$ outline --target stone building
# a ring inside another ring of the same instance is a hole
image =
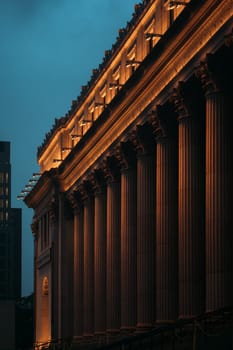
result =
[[[35,186],[25,198],[26,203],[35,213],[32,227],[35,239],[36,344],[40,344],[59,339],[69,338],[73,344],[91,343],[149,331],[159,325],[197,317],[206,313],[232,307],[232,242],[232,143],[233,19],[233,0],[178,1],[146,0],[135,6],[135,12],[125,28],[120,30],[116,43],[105,54],[103,61],[93,73],[90,80],[65,116],[57,120],[38,150],[38,159],[41,175]]]

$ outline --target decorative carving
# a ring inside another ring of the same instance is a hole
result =
[[[103,162],[103,171],[107,182],[111,182],[119,180],[120,176],[120,170],[119,163],[116,157],[114,156],[109,156],[105,158]]]
[[[200,82],[195,75],[194,77],[190,78],[187,82],[179,82],[178,87],[174,89],[171,97],[170,98],[170,102],[173,104],[175,113],[177,113],[177,118],[179,121],[189,117],[196,117],[201,116],[205,107],[205,102]],[[195,95],[195,98],[192,97]]]
[[[142,154],[151,153],[154,149],[155,143],[154,138],[152,125],[150,123],[146,123],[143,125],[138,125],[132,132],[130,136],[130,140],[131,142],[138,154]]]
[[[204,91],[206,95],[222,91],[229,92],[231,89],[231,85],[232,83],[230,78],[232,70],[232,53],[230,52],[230,48],[225,48],[225,50],[222,50],[220,54],[222,59],[223,64],[219,64],[219,56],[217,53],[216,55],[210,54],[206,55],[206,60],[202,62],[196,71],[196,75],[200,80]]]
[[[106,184],[105,182],[105,178],[104,173],[102,169],[96,169],[91,173],[90,177],[90,181],[94,190],[99,192],[104,188]]]
[[[67,194],[67,197],[70,203],[71,208],[72,206],[73,211],[79,210],[82,206],[82,201],[80,192],[76,190],[73,190],[71,193]]]
[[[85,179],[82,183],[78,188],[78,190],[81,196],[82,201],[83,201],[93,196],[93,188],[92,183],[90,179]]]
[[[165,122],[164,118],[162,118],[161,110],[161,106],[159,104],[156,109],[151,111],[149,115],[149,119],[150,119],[153,131],[153,133],[155,136],[156,142],[158,142],[167,137],[167,126]]]
[[[125,142],[121,142],[116,148],[115,151],[115,155],[119,162],[121,166],[122,170],[126,170],[136,165],[136,155],[131,142],[129,141]]]
[[[191,115],[190,109],[187,107],[189,107],[187,99],[187,95],[185,93],[185,83],[183,82],[179,82],[179,84],[177,88],[174,88],[172,94],[170,98],[170,101],[173,103],[175,111],[178,115],[178,120],[182,120],[182,119],[190,117]]]
[[[213,93],[218,91],[218,89],[216,81],[216,77],[214,77],[213,72],[210,71],[207,61],[204,61],[200,63],[200,65],[196,71],[196,75],[200,80],[205,94],[208,94]]]

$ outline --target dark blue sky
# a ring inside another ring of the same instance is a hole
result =
[[[33,173],[38,171],[36,159],[37,148],[42,142],[46,133],[50,130],[55,118],[65,115],[71,105],[71,101],[79,95],[80,87],[88,82],[93,69],[98,67],[102,60],[105,50],[110,49],[118,34],[118,29],[124,27],[134,11],[135,0],[0,0],[0,118],[1,122],[0,135],[0,141],[11,141],[12,185],[12,207],[22,207],[23,213],[23,283],[22,294],[27,295],[33,291],[33,242],[30,227],[32,216],[32,210],[27,208],[23,202],[15,200]]]

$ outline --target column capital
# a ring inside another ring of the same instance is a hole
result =
[[[204,104],[204,97],[202,91],[200,82],[195,75],[186,82],[180,81],[177,86],[174,88],[170,97],[170,101],[173,105],[174,110],[177,115],[177,120],[180,122],[187,119],[191,117],[195,117],[199,116],[203,112]],[[196,95],[194,100],[193,95]]]
[[[173,89],[170,99],[174,106],[174,109],[177,114],[178,115],[177,120],[180,121],[187,118],[191,117],[191,112],[189,106],[189,102],[187,94],[187,92],[185,89],[185,83],[180,81],[177,87]]]
[[[202,85],[203,90],[206,95],[213,93],[215,93],[219,91],[219,89],[216,75],[214,74],[209,65],[207,59],[206,61],[202,61],[196,71],[196,76],[199,78]]]
[[[80,209],[82,205],[82,201],[81,194],[78,190],[73,190],[73,191],[67,194],[67,197],[69,201],[70,205],[74,212],[79,210]]]
[[[151,123],[150,124],[149,122],[142,125],[137,125],[136,129],[133,130],[130,136],[130,140],[133,146],[137,153],[137,155],[149,154],[153,152],[154,150],[155,142],[153,133],[153,129]]]
[[[106,181],[108,182],[112,182],[117,181],[120,179],[120,165],[116,156],[110,155],[112,156],[107,156],[103,161],[102,166]]]
[[[152,127],[156,142],[163,139],[167,137],[167,134],[166,125],[160,117],[159,119],[159,115],[158,110],[159,106],[157,106],[150,112],[149,117]]]
[[[121,169],[122,171],[127,170],[136,166],[136,154],[133,148],[133,146],[131,142],[129,141],[125,141],[127,142],[120,142],[120,144],[116,147],[115,151],[115,155],[121,166]]]
[[[104,171],[101,169],[94,169],[94,170],[90,175],[90,180],[92,187],[95,193],[96,192],[101,193],[104,189],[106,187],[105,176]]]
[[[206,96],[215,93],[223,92],[228,94],[231,89],[231,85],[232,83],[230,79],[232,71],[232,45],[231,41],[232,41],[232,33],[225,41],[229,44],[223,47],[222,51],[215,54],[210,54],[206,55],[206,59],[200,63],[199,67],[196,70],[196,75],[199,79],[202,85],[202,88]]]
[[[176,123],[174,110],[172,104],[168,102],[163,105],[157,105],[156,108],[151,111],[150,116],[150,120],[152,125],[153,131],[155,138],[156,143],[161,143],[165,141],[165,139],[173,137],[176,127]]]
[[[93,188],[92,184],[91,179],[85,179],[80,185],[78,188],[78,190],[81,196],[82,201],[84,201],[92,197],[93,197]]]

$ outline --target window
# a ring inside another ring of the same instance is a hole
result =
[[[42,294],[43,296],[47,296],[48,294],[48,278],[46,276],[43,278],[42,287]]]

